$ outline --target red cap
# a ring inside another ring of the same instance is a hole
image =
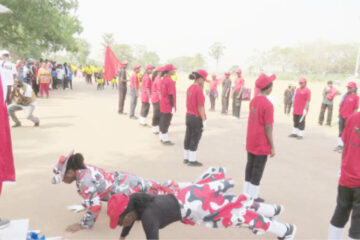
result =
[[[347,84],[347,88],[357,88],[357,84],[354,82],[350,82]]]
[[[262,72],[256,81],[255,86],[261,90],[262,89],[266,87],[276,79],[276,75],[267,76],[267,75],[263,73]]]
[[[204,80],[204,81],[208,82],[207,77],[208,73],[204,70],[200,69],[196,71]]]
[[[128,63],[127,61],[122,61],[124,62],[119,63],[124,66],[125,64],[125,66],[129,64]]]
[[[156,71],[160,72],[163,71],[163,67],[162,66],[158,66],[156,69]]]
[[[146,70],[151,70],[155,68],[155,67],[150,64],[146,66]]]
[[[177,68],[176,68],[171,64],[167,64],[169,65],[165,65],[162,69],[162,71],[168,71],[177,70]]]
[[[108,202],[107,209],[107,215],[109,216],[110,220],[110,228],[115,229],[118,224],[119,218],[120,216],[124,211],[126,209],[129,202],[129,197],[124,194],[117,194],[112,196],[111,196]]]
[[[232,74],[230,72],[226,72],[225,74],[226,76],[230,76]]]
[[[133,67],[134,72],[135,71],[141,68],[141,66],[140,65],[136,65],[134,66]]]
[[[306,83],[308,81],[304,78],[301,78],[299,81],[299,83]]]
[[[236,73],[241,74],[242,72],[241,68],[240,70],[239,68],[236,72]]]
[[[218,79],[217,78],[217,77],[214,73],[212,76],[213,81],[214,80]]]

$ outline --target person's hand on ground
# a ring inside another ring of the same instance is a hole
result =
[[[67,233],[68,232],[74,233],[79,231],[82,230],[87,229],[84,227],[79,223],[74,223],[76,224],[69,225],[66,229]]]

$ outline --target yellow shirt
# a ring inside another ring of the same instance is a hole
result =
[[[37,80],[38,78],[39,83],[50,83],[52,78],[52,76],[51,71],[45,68],[40,68],[38,71]]]

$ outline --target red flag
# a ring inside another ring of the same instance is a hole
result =
[[[2,183],[5,181],[15,181],[15,173],[13,157],[12,146],[10,131],[7,107],[4,99],[2,86],[1,75],[0,77],[0,193],[1,195]]]
[[[120,62],[112,51],[108,45],[106,48],[105,58],[105,62],[104,67],[105,68],[104,75],[104,79],[108,81],[110,81],[114,78],[116,74],[119,70],[121,66]]]

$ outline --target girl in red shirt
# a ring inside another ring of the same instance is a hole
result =
[[[151,75],[154,68],[152,65],[147,65],[146,68],[145,73],[142,78],[141,93],[142,106],[141,109],[141,115],[139,121],[141,125],[146,126],[147,126],[147,116],[149,112],[150,106],[151,91],[152,83],[150,76]]]
[[[241,101],[243,88],[244,84],[244,80],[241,75],[242,73],[241,69],[239,69],[236,71],[237,77],[235,80],[235,84],[233,92],[233,107],[232,105],[233,111],[233,116],[236,118],[240,118]]]
[[[161,73],[161,67],[158,67],[154,73],[152,77],[151,97],[152,105],[153,103],[153,110],[152,127],[153,125],[152,132],[155,134],[159,134],[160,111],[160,93]]]
[[[176,89],[175,82],[170,77],[175,74],[176,68],[172,64],[168,64],[162,68],[162,78],[160,86],[160,120],[159,124],[160,132],[159,137],[160,135],[160,141],[165,145],[173,145],[173,143],[169,140],[168,135],[168,131],[171,121],[172,117],[176,110]]]
[[[204,105],[205,103],[205,97],[203,91],[203,86],[205,81],[207,81],[207,72],[204,70],[198,70],[190,74],[189,79],[194,80],[194,84],[191,85],[187,90],[187,100],[186,104],[187,108],[186,121],[186,131],[184,143],[184,163],[190,166],[202,166],[202,163],[198,162],[196,157],[196,153],[201,136],[203,130],[206,125],[206,117]]]
[[[209,93],[211,105],[210,111],[215,111],[215,101],[218,95],[217,87],[218,85],[218,81],[216,75],[214,75],[216,74],[212,75],[212,81],[210,83],[210,95]]]

